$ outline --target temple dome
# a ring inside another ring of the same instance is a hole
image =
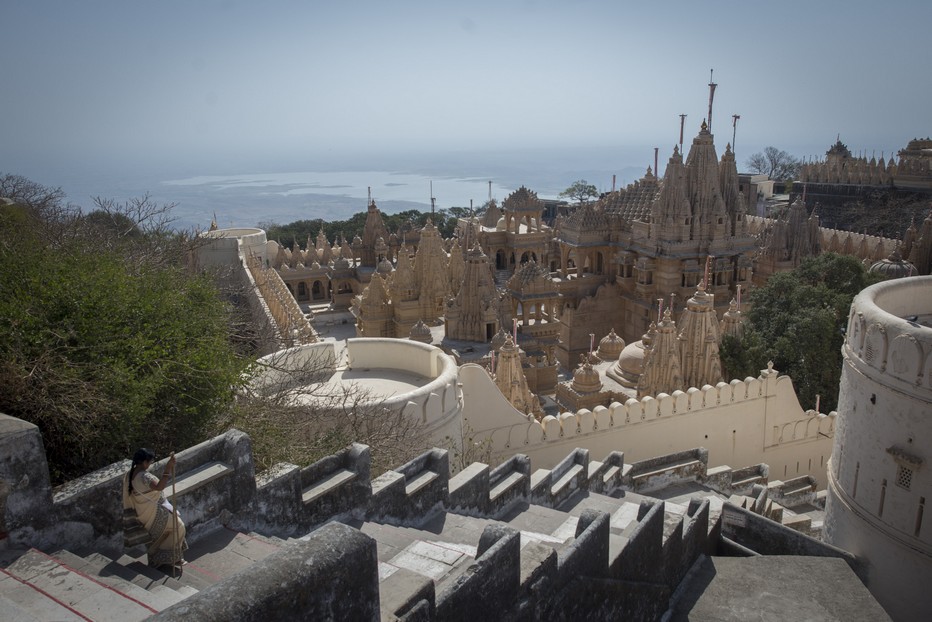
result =
[[[392,265],[385,257],[378,263],[377,270],[378,274],[387,275],[391,273],[393,269]]]
[[[899,245],[893,251],[888,258],[872,263],[868,271],[871,273],[880,275],[886,280],[901,278],[919,275],[918,271],[914,265],[903,258],[900,252]]]
[[[574,371],[572,385],[573,390],[580,394],[587,393],[597,392],[601,389],[602,385],[600,377],[598,373],[592,366],[587,359],[586,355],[581,355],[583,360],[579,367]]]
[[[623,348],[614,367],[623,385],[633,389],[637,386],[638,380],[643,371],[645,354],[645,345],[642,340],[629,344]]]
[[[623,339],[616,334],[613,327],[609,334],[604,337],[599,343],[597,354],[600,359],[605,360],[617,360],[622,351],[626,345]]]
[[[419,319],[417,323],[412,326],[409,335],[409,339],[423,343],[430,344],[432,340],[432,334],[430,328],[426,325],[422,319]]]

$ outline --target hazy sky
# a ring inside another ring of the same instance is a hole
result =
[[[823,153],[838,133],[853,150],[901,149],[910,138],[932,134],[932,71],[929,52],[932,4],[929,0],[733,2],[592,0],[531,1],[269,1],[0,0],[0,171],[28,174],[38,169],[198,165],[205,174],[233,163],[267,162],[297,170],[328,159],[347,161],[412,152],[493,150],[511,147],[552,148],[659,147],[665,161],[679,135],[679,114],[687,113],[686,141],[694,136],[706,111],[710,67],[717,83],[713,124],[720,152],[731,137],[731,114],[741,114],[736,135],[740,157],[771,143],[801,156]]]

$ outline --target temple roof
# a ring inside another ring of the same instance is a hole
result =
[[[626,221],[647,221],[650,215],[651,205],[660,190],[660,183],[649,166],[645,176],[624,188],[604,195],[598,202],[598,206],[607,214],[619,217]]]
[[[538,198],[537,193],[530,190],[524,186],[521,187],[509,195],[503,202],[503,210],[511,212],[526,211],[535,212],[539,212],[543,210],[543,202]]]

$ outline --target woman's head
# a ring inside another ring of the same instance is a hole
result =
[[[145,462],[150,462],[155,460],[155,454],[150,449],[144,448],[139,448],[135,453],[132,461],[134,465],[141,464]]]
[[[127,492],[132,491],[133,487],[132,480],[137,467],[146,463],[154,461],[156,455],[150,449],[144,448],[139,448],[134,454],[130,471],[127,477]]]

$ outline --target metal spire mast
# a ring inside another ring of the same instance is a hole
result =
[[[709,108],[707,122],[707,127],[709,132],[712,133],[712,112],[714,95],[715,89],[718,85],[714,82],[712,77],[714,70],[710,68],[710,81],[709,85],[710,90],[709,97]]]
[[[680,127],[679,146],[680,153],[682,154],[683,149],[683,145],[684,131],[685,120],[687,116],[686,114],[680,114],[681,123]]]
[[[733,139],[731,145],[733,154],[735,152],[736,130],[737,123],[741,116],[737,114],[732,114],[733,122]]]

